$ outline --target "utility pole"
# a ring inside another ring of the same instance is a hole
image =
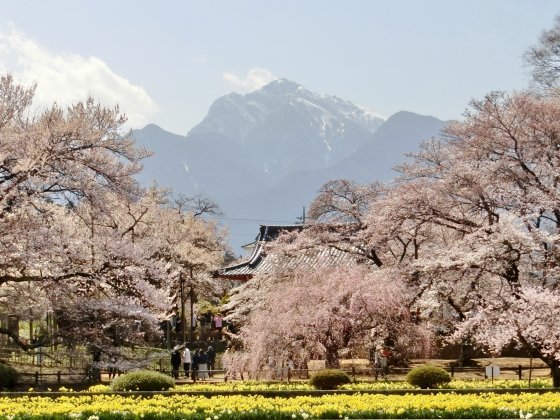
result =
[[[194,322],[195,324],[194,315],[194,305],[195,301],[194,286],[194,278],[193,267],[191,266],[189,267],[190,283],[189,295],[190,305],[190,321],[189,323],[190,327],[189,334],[189,347],[192,351],[194,340]]]
[[[302,225],[305,224],[305,220],[306,216],[305,205],[303,208],[302,216],[300,217],[296,217],[297,220],[301,220],[301,223]]]
[[[184,279],[182,274],[181,272],[179,276],[180,284],[180,290],[181,312],[181,327],[182,339],[182,343],[183,345],[186,341],[186,328],[185,307],[184,285]]]
[[[190,321],[189,326],[190,324],[189,337],[189,347],[192,351],[192,348],[194,340],[194,292],[193,287],[191,284],[189,292],[190,306]]]

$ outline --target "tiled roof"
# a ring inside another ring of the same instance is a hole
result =
[[[226,279],[247,280],[258,274],[265,274],[272,273],[276,271],[285,271],[298,269],[305,270],[310,270],[348,263],[352,258],[348,252],[330,247],[326,247],[319,249],[314,249],[303,251],[297,255],[265,254],[264,247],[266,243],[276,239],[281,231],[301,230],[303,225],[275,226],[267,226],[261,225],[260,229],[260,233],[252,253],[248,258],[239,263],[225,267],[215,272],[214,277]]]

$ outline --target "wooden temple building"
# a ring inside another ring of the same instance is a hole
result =
[[[302,224],[296,225],[260,225],[259,232],[254,242],[243,247],[250,251],[249,256],[231,265],[222,268],[213,273],[215,278],[232,281],[235,283],[242,283],[251,279],[257,274],[263,274],[271,271],[271,259],[267,257],[264,249],[266,244],[277,239],[281,232],[300,231],[304,228]]]
[[[301,231],[303,227],[302,223],[295,225],[261,225],[255,242],[245,246],[250,252],[247,257],[238,262],[215,271],[212,277],[232,282],[232,286],[244,283],[259,275],[263,275],[285,270],[302,270],[306,271],[324,267],[348,263],[352,258],[349,253],[329,247],[303,251],[296,255],[280,255],[266,252],[266,245],[275,240],[283,232]]]

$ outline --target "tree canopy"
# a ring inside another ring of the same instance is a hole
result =
[[[10,75],[0,77],[0,297],[1,312],[19,315],[24,318],[43,315],[48,311],[55,315],[58,327],[56,336],[48,339],[73,345],[86,344],[97,351],[116,351],[117,346],[142,343],[169,312],[176,293],[178,277],[183,274],[191,282],[201,278],[206,271],[220,263],[224,251],[223,235],[214,224],[200,216],[217,208],[207,199],[173,200],[168,191],[155,187],[144,189],[133,178],[141,169],[141,160],[150,153],[135,146],[133,138],[121,131],[125,118],[117,108],[106,108],[91,99],[62,108],[56,104],[36,115],[29,115],[34,89],[17,84]],[[23,349],[32,346],[5,328],[0,328],[0,333],[9,334]]]

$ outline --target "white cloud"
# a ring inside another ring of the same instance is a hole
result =
[[[254,67],[247,74],[243,79],[232,73],[226,71],[223,75],[223,79],[234,87],[234,88],[243,92],[251,92],[261,88],[274,80],[279,79],[271,71],[262,68]]]
[[[41,107],[47,107],[55,101],[61,105],[67,105],[90,96],[107,106],[119,105],[121,111],[127,115],[129,127],[140,127],[149,122],[151,117],[157,112],[157,107],[152,99],[142,87],[135,85],[125,78],[113,72],[103,60],[92,56],[86,58],[76,54],[53,54],[13,28],[6,30],[0,31],[0,73],[12,73],[15,79],[26,84],[37,83],[36,95],[34,99],[34,106]]]

